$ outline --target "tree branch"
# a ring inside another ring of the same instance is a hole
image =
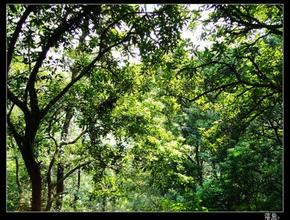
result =
[[[278,129],[279,127],[278,126],[274,126],[273,122],[269,119],[268,120],[270,126],[274,131],[275,135],[275,139],[278,144],[282,145],[283,143],[282,144],[282,139],[279,135],[278,133]]]
[[[250,117],[248,121],[245,122],[248,124],[249,124],[253,121],[259,116],[261,115],[267,110],[273,107],[275,107],[270,105],[268,106],[260,111],[261,112],[257,112],[257,114],[255,114],[251,119]]]
[[[11,113],[15,104],[13,103],[10,110],[9,111],[7,115],[7,121],[9,130],[11,131],[12,135],[14,138],[16,142],[19,146],[22,146],[22,136],[19,134],[14,126],[11,121],[10,118]]]
[[[260,107],[262,103],[265,99],[270,97],[274,95],[276,93],[274,92],[267,94],[263,96],[259,99],[254,101],[254,103],[253,107],[246,112],[243,112],[242,117],[241,119],[243,119],[241,120],[245,119],[258,108]]]
[[[265,75],[260,69],[258,65],[254,60],[253,58],[246,56],[241,56],[237,58],[243,59],[247,59],[250,60],[250,61],[253,65],[257,72],[256,73],[257,76],[262,80],[268,82],[268,84],[264,84],[254,83],[248,82],[244,80],[240,80],[245,84],[248,85],[252,85],[258,87],[266,87],[271,88],[280,92],[282,92],[282,88],[281,88],[270,81],[268,77],[267,79],[266,73]]]
[[[250,60],[250,61],[253,65],[255,68],[257,72],[258,77],[263,80],[269,81],[269,80],[266,76],[260,69],[258,65],[254,60],[253,58],[246,56],[242,56],[237,58],[246,59]]]
[[[84,11],[71,18],[68,22],[65,18],[62,23],[55,31],[47,41],[47,43],[43,46],[42,51],[39,55],[35,65],[29,77],[26,88],[29,92],[31,109],[32,112],[37,114],[39,111],[37,95],[35,88],[35,85],[36,77],[42,64],[46,57],[46,55],[50,48],[56,43],[57,43],[64,33],[69,30],[76,24],[80,22],[83,15],[85,14],[89,7],[86,7]]]
[[[7,88],[7,95],[9,100],[11,101],[21,109],[25,115],[29,115],[29,110],[26,105],[15,96],[9,88]]]
[[[46,209],[47,211],[50,210],[52,202],[51,197],[52,190],[51,177],[51,171],[55,161],[55,158],[59,151],[59,147],[57,143],[57,142],[54,137],[49,134],[49,138],[50,138],[54,141],[56,148],[51,160],[49,164],[49,165],[46,177],[47,181],[48,190],[47,195],[47,202]]]
[[[41,117],[44,117],[50,109],[57,101],[63,97],[70,88],[84,76],[90,72],[94,66],[97,61],[107,52],[114,47],[121,44],[126,41],[129,37],[131,33],[130,31],[123,39],[109,46],[103,50],[100,50],[96,58],[92,60],[90,64],[89,64],[85,67],[84,68],[77,77],[74,78],[71,82],[66,85],[64,89],[47,104],[41,112]]]
[[[228,87],[239,84],[240,82],[241,81],[236,81],[234,82],[233,82],[219,86],[208,90],[198,95],[195,98],[187,100],[191,102],[192,102],[197,100],[203,96],[214,91],[221,90],[222,90]]]
[[[21,147],[22,149],[23,141],[23,137],[19,134],[14,126],[11,121],[10,118],[7,118],[8,127],[12,134],[16,142],[20,149]]]
[[[92,160],[85,162],[81,164],[80,164],[69,171],[65,174],[63,178],[59,179],[54,185],[54,187],[60,182],[61,182],[68,178],[72,173],[78,169],[88,165],[94,161]]]
[[[279,92],[282,92],[282,88],[279,88],[281,87],[275,85],[270,82],[269,84],[262,83],[250,82],[243,79],[242,79],[240,75],[237,71],[232,64],[227,63],[219,61],[211,61],[211,62],[204,64],[201,65],[193,68],[185,68],[181,70],[188,69],[195,69],[207,66],[213,64],[220,64],[228,66],[232,70],[236,77],[239,83],[244,84],[250,86],[264,88],[270,88],[275,90]],[[244,57],[247,58],[249,57]],[[263,74],[262,71],[261,73]]]
[[[7,67],[8,69],[11,63],[12,58],[14,51],[16,42],[20,32],[21,32],[21,30],[22,26],[29,15],[34,9],[35,11],[36,6],[34,5],[29,5],[26,9],[22,16],[18,22],[15,30],[10,41],[10,42],[8,46],[7,59]]]
[[[16,182],[18,189],[19,195],[21,194],[22,190],[20,181],[19,176],[19,166],[18,157],[16,156],[14,157],[15,161],[16,171],[15,169],[16,175]]]
[[[265,28],[267,29],[274,34],[278,35],[282,35],[284,33],[276,28],[281,28],[283,27],[282,24],[274,25],[269,25],[261,23],[259,20],[254,17],[249,15],[250,14],[245,14],[243,13],[234,6],[233,6],[229,8],[222,7],[224,8],[222,8],[226,15],[227,16],[233,21],[231,22],[236,22],[243,25],[248,29],[258,29]],[[232,14],[233,11],[237,12],[235,13],[237,14]],[[246,20],[243,19],[245,18]],[[230,12],[229,10],[230,8]]]
[[[139,18],[141,19],[147,15],[148,14],[158,14],[163,12],[167,9],[166,8],[162,8],[156,11],[150,12],[137,11],[139,12],[129,12],[124,14],[120,16],[111,23],[102,31],[100,39],[101,39],[101,41],[100,45],[102,45],[102,40],[105,36],[105,35],[109,29],[119,22],[120,21],[126,17],[130,15],[142,14],[146,14],[142,17]]]
[[[260,88],[268,88],[276,90],[278,92],[282,92],[282,88],[279,87],[271,84],[255,83],[250,82],[243,80],[240,81],[240,82],[246,85],[247,85]]]
[[[15,105],[13,102],[12,105],[7,115],[8,119],[9,118]]]
[[[255,45],[260,39],[264,38],[270,34],[271,33],[267,33],[263,35],[254,40],[253,42],[249,43],[245,42],[241,44],[243,45],[244,44],[246,48],[250,48],[248,47]]]
[[[71,141],[67,142],[61,142],[60,145],[61,146],[73,144],[77,142],[86,132],[87,130],[86,129],[80,133],[78,137]]]

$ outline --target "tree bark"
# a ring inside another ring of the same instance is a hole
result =
[[[52,199],[52,194],[53,190],[52,185],[51,174],[52,168],[54,164],[56,155],[57,155],[59,150],[59,146],[54,138],[52,137],[53,141],[54,139],[56,149],[52,158],[49,165],[47,175],[47,188],[48,186],[47,193],[47,200],[46,211],[49,211],[51,209],[52,203],[53,202]]]
[[[22,190],[19,178],[19,165],[18,158],[19,157],[15,156],[15,162],[16,168],[15,173],[16,171],[16,183],[18,188],[19,196],[21,195]]]
[[[199,150],[199,145],[196,145],[196,159],[198,172],[198,176],[199,184],[201,185],[203,184],[203,180],[202,165],[202,161],[200,159],[199,152],[200,148]]]
[[[33,167],[35,167],[29,172],[32,174],[30,174],[32,182],[32,208],[30,208],[34,211],[41,211],[41,197],[42,185],[40,168],[39,164],[35,163]]]
[[[57,165],[57,183],[56,194],[59,195],[56,201],[56,208],[57,210],[61,210],[62,204],[62,197],[64,189],[64,166],[63,162],[59,161]],[[66,115],[65,120],[63,125],[63,129],[61,135],[61,140],[64,142],[66,142],[68,133],[69,132],[68,128],[69,130],[70,123],[73,116],[73,109],[69,106],[68,105],[65,111],[66,111]],[[63,150],[61,147],[60,149],[60,156],[62,156],[62,152]]]
[[[23,139],[23,144],[20,148],[21,153],[27,170],[31,181],[32,189],[32,197],[31,210],[34,211],[41,211],[42,204],[41,203],[42,180],[41,174],[40,163],[36,161],[38,159],[37,158],[34,153],[35,150],[34,145],[35,139],[40,122],[39,112],[35,112],[35,114],[32,114],[26,115],[25,120],[26,124],[25,135]],[[31,116],[33,115],[34,117]]]
[[[56,209],[60,211],[62,204],[62,196],[64,189],[64,166],[62,162],[59,162],[57,166],[57,187],[56,192],[59,197],[57,198],[56,205]],[[69,131],[69,128],[74,111],[69,105],[65,108],[66,116],[61,134],[61,138],[62,142],[66,142]],[[77,50],[79,50],[83,47],[84,47],[85,38],[88,34],[88,30],[84,29],[86,30],[81,30],[84,32],[83,33],[80,38],[80,42],[78,46]],[[73,82],[77,76],[77,72],[72,67],[72,75],[71,82]],[[84,20],[84,21],[88,26],[88,20]],[[62,152],[62,147],[60,150],[60,156]]]
[[[77,188],[76,192],[74,196],[73,205],[74,210],[76,211],[77,209],[76,205],[77,201],[79,198],[78,193],[80,188],[81,174],[81,168],[79,168],[77,174]]]
[[[37,131],[40,123],[40,119],[39,115],[35,115],[32,117],[26,106],[21,102],[11,92],[11,97],[19,104],[25,115],[25,125],[26,123],[25,131],[25,135],[23,136],[18,133],[10,119],[8,115],[8,125],[18,146],[26,167],[29,176],[31,181],[32,190],[32,194],[31,211],[41,211],[41,196],[42,186],[40,164],[36,160],[34,153],[34,142]]]
[[[42,183],[41,178],[40,163],[36,162],[34,158],[33,153],[28,146],[24,145],[21,149],[22,156],[31,181],[32,189],[32,195],[31,210],[34,211],[41,211],[41,199]]]
[[[57,181],[56,194],[59,195],[56,201],[56,208],[57,210],[61,210],[62,206],[62,200],[63,194],[62,196],[64,189],[64,183],[63,179],[64,173],[64,168],[62,163],[59,163],[57,169]]]

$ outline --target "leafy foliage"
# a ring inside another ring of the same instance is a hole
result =
[[[282,71],[283,64],[282,35],[283,14],[281,5],[204,5],[195,9],[187,5],[143,5],[139,4],[105,5],[65,5],[7,5],[7,38],[8,90],[7,113],[8,130],[7,137],[7,209],[14,211],[177,211],[278,211],[282,209],[283,128]],[[207,41],[210,46],[199,49],[190,38],[183,39],[182,32],[187,29],[198,32],[198,21],[202,26],[201,40]]]

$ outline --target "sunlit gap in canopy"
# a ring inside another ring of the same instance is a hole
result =
[[[201,37],[205,27],[202,25],[202,21],[206,20],[213,9],[208,9],[206,10],[202,10],[199,18],[195,20],[191,20],[192,16],[188,19],[187,25],[185,25],[181,31],[181,38],[187,41],[191,45],[186,48],[190,51],[195,49],[202,50],[211,46],[213,42]],[[123,67],[129,64],[137,64],[141,63],[141,57],[139,49],[135,46],[131,46],[132,52],[127,54],[122,53],[121,49],[114,48],[111,52],[114,59],[118,61],[118,66]],[[147,12],[149,13],[159,9],[163,5],[159,4],[140,4],[140,11]],[[76,30],[74,37],[71,42],[71,47],[76,49],[79,43],[79,38],[81,34],[81,30]],[[188,4],[184,5],[191,15],[196,10],[205,5],[199,4]],[[119,32],[125,32],[129,31],[129,28],[124,22],[119,25],[114,27],[115,30]],[[57,59],[61,58],[58,51],[49,50],[48,55]],[[91,36],[86,36],[85,41],[87,42],[93,37],[95,37],[96,33],[90,33]],[[150,34],[151,38],[157,40],[158,36],[157,37],[153,30]],[[91,52],[95,55],[98,51],[98,48],[96,48]],[[60,51],[63,51],[63,44],[58,45]],[[89,24],[90,30],[93,26],[93,24]],[[189,24],[194,23],[194,26]]]
[[[192,50],[197,47],[200,51],[210,47],[214,43],[201,37],[205,27],[202,25],[202,21],[208,19],[209,15],[214,9],[208,9],[206,10],[202,10],[201,14],[199,19],[195,21],[188,21],[186,27],[185,25],[181,31],[181,38],[189,42],[191,46],[186,49]],[[112,51],[112,54],[115,59],[119,61],[119,66],[126,66],[126,61],[131,64],[136,64],[141,63],[141,58],[139,49],[136,47],[133,48],[133,53],[128,55],[127,57],[122,55],[121,51],[116,49]],[[163,5],[157,4],[140,4],[140,10],[146,12],[152,12],[159,9]],[[196,10],[205,5],[199,4],[186,4],[187,11],[188,9],[191,14]],[[123,23],[120,27],[116,27],[116,31],[121,31],[129,28]],[[157,37],[153,30],[150,34],[151,38],[157,40],[158,35]],[[191,28],[189,24],[190,22],[194,22],[196,24]]]

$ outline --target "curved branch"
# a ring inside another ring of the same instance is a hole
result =
[[[80,164],[69,171],[63,176],[64,177],[60,179],[55,183],[53,185],[54,187],[60,182],[64,181],[66,179],[74,172],[78,169],[88,165],[94,161],[92,160],[85,162],[81,164]]]
[[[167,8],[162,8],[156,11],[150,12],[141,11],[135,12],[129,12],[124,14],[120,16],[111,23],[102,31],[100,39],[101,39],[101,41],[100,45],[102,45],[102,40],[105,36],[105,35],[109,29],[115,25],[120,21],[126,17],[130,15],[142,14],[146,14],[142,17],[139,18],[141,19],[147,15],[148,14],[159,14],[165,11],[166,9]]]
[[[11,101],[21,109],[25,115],[29,115],[29,110],[26,105],[15,96],[9,88],[7,88],[7,95],[9,100]]]
[[[12,134],[16,142],[20,149],[21,147],[22,149],[23,143],[23,137],[19,134],[14,126],[11,121],[10,118],[7,118],[8,127]]]
[[[258,65],[254,60],[254,59],[248,56],[241,56],[237,58],[243,59],[247,59],[250,60],[250,61],[256,70],[256,72],[253,72],[263,81],[269,82],[267,83],[269,84],[264,84],[254,83],[248,82],[244,80],[241,80],[244,84],[249,85],[255,86],[258,87],[266,87],[271,88],[280,92],[282,92],[282,88],[281,88],[277,85],[276,85],[270,81],[270,80],[266,75],[266,74],[262,72]]]
[[[267,110],[274,107],[275,106],[270,105],[266,107],[260,111],[256,113],[253,117],[249,118],[250,119],[247,121],[245,122],[249,124],[253,121],[259,116],[261,115]]]
[[[236,78],[237,78],[237,82],[234,83],[239,83],[250,86],[262,88],[269,88],[274,90],[278,92],[282,92],[282,88],[279,87],[270,82],[269,84],[265,83],[251,82],[245,80],[241,78],[240,74],[237,71],[233,65],[225,62],[217,61],[212,61],[207,63],[199,65],[200,66],[192,67],[188,68],[186,67],[182,69],[177,73],[179,73],[185,70],[191,70],[195,71],[196,69],[208,66],[212,64],[220,64],[228,66],[233,72],[234,73]],[[194,101],[201,97],[202,96],[210,92],[218,90],[228,86],[230,86],[233,84],[231,83],[228,85],[228,84],[217,87],[203,93],[199,95],[191,101]],[[254,66],[257,68],[258,68],[258,66]],[[261,74],[265,75],[261,72],[260,74]]]
[[[191,102],[193,101],[196,101],[197,100],[203,96],[214,91],[221,90],[223,90],[228,87],[239,84],[240,82],[241,81],[236,81],[234,82],[233,82],[219,86],[208,90],[198,95],[195,98],[187,100]]]
[[[261,97],[260,99],[256,100],[255,99],[255,103],[254,106],[249,109],[248,111],[244,112],[243,113],[241,118],[242,120],[246,119],[262,105],[262,103],[265,99],[270,97],[274,95],[276,93],[274,92],[267,94]]]
[[[14,54],[15,45],[20,32],[21,32],[22,27],[25,21],[31,12],[35,10],[36,6],[34,5],[29,5],[26,9],[22,16],[18,22],[15,30],[10,41],[10,42],[8,46],[7,59],[7,69],[10,66],[12,58],[13,52]]]
[[[283,145],[282,141],[282,137],[280,137],[280,135],[278,133],[278,129],[279,127],[278,126],[274,126],[273,122],[269,119],[268,120],[269,124],[272,129],[274,130],[275,138],[276,142],[280,144],[282,146]]]
[[[47,200],[46,211],[50,210],[52,202],[51,195],[52,197],[52,186],[51,181],[51,171],[55,161],[56,155],[58,154],[59,150],[59,144],[58,146],[57,142],[54,137],[49,134],[49,138],[50,138],[54,141],[56,148],[51,160],[49,164],[48,170],[46,176],[47,184],[48,188],[47,195]]]
[[[70,30],[71,27],[76,24],[80,22],[82,17],[86,12],[86,10],[82,11],[84,12],[79,13],[68,21],[64,19],[62,23],[55,31],[48,40],[46,44],[43,46],[42,51],[39,55],[35,65],[29,77],[26,88],[29,92],[31,106],[31,110],[37,114],[39,111],[37,95],[34,84],[35,84],[36,78],[37,75],[42,64],[46,57],[46,55],[49,50],[62,36],[66,31]]]
[[[18,188],[19,196],[22,192],[22,189],[19,176],[19,164],[18,157],[16,156],[14,157],[15,161],[15,167],[16,165],[15,169],[16,168],[15,172],[16,176],[15,175],[17,187]]]
[[[74,140],[67,142],[61,142],[60,145],[61,146],[73,144],[75,143],[85,134],[86,130],[85,130],[81,132],[78,137],[77,136]]]
[[[254,60],[255,59],[249,56],[240,56],[236,58],[244,59],[248,59],[252,64],[255,68],[257,72],[256,72],[258,76],[261,80],[264,80],[269,81],[269,80],[266,76],[260,69],[258,65]]]
[[[12,135],[14,138],[17,144],[21,147],[22,145],[22,136],[19,134],[14,126],[11,121],[10,118],[11,113],[15,105],[14,103],[13,103],[7,115],[7,121],[8,127],[12,134]]]
[[[250,86],[256,87],[259,88],[267,88],[275,90],[280,93],[281,91],[282,93],[282,88],[281,88],[278,86],[273,85],[271,84],[267,84],[252,82],[247,81],[243,80],[241,80],[240,83]]]
[[[91,71],[95,65],[96,62],[107,52],[114,47],[115,47],[125,42],[129,37],[131,33],[130,31],[123,39],[115,43],[100,51],[96,57],[96,58],[92,60],[90,64],[89,64],[80,72],[78,76],[74,78],[71,82],[66,85],[63,90],[50,101],[44,108],[41,112],[41,117],[43,117],[46,115],[53,105],[55,105],[57,101],[61,99],[71,87],[83,77]]]
[[[228,16],[232,22],[236,22],[240,24],[245,26],[245,30],[258,29],[264,28],[268,30],[272,33],[280,36],[284,33],[282,31],[278,30],[278,28],[282,28],[284,26],[282,24],[272,25],[265,24],[260,21],[256,18],[248,14],[242,13],[237,7],[233,6],[229,7],[230,8],[221,7],[222,10],[225,14],[225,16]],[[232,13],[235,12],[235,14]]]

